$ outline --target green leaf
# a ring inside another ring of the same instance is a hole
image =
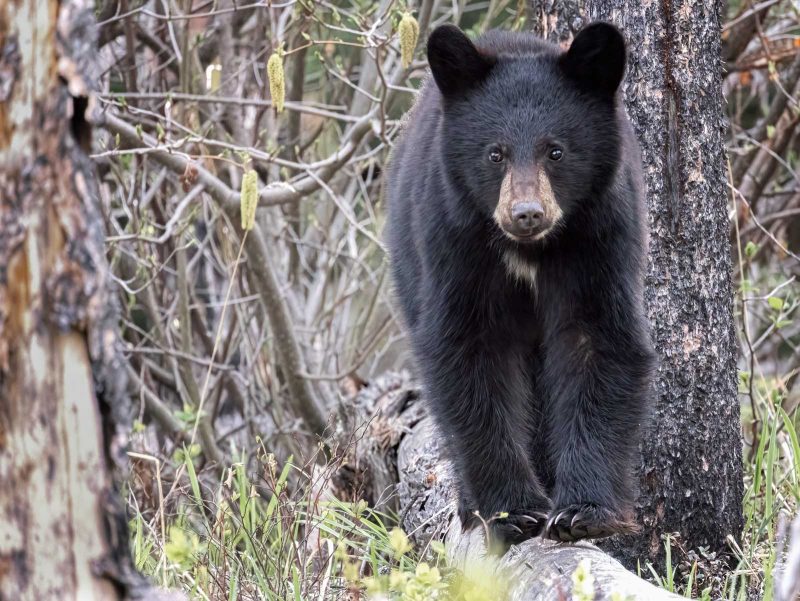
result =
[[[741,281],[740,286],[740,290],[743,294],[757,291],[757,287],[753,285],[752,281],[746,278]]]
[[[193,493],[195,502],[198,504],[198,507],[203,507],[203,499],[200,492],[199,480],[198,480],[192,459],[200,453],[199,445],[195,444],[190,445],[188,451],[184,445],[183,454],[184,463],[186,466],[188,476]]]
[[[572,575],[572,582],[573,586],[572,593],[572,598],[576,601],[594,601],[595,597],[595,579],[591,572],[591,562],[587,559],[582,559],[579,563]]]
[[[778,407],[778,413],[783,421],[785,429],[791,442],[795,458],[800,457],[800,440],[798,439],[798,435],[792,420],[782,407]],[[796,489],[800,480],[800,462],[795,462],[793,473],[795,484]]]
[[[759,246],[752,241],[748,241],[748,242],[745,248],[745,255],[749,258],[753,257],[758,250],[759,250]]]
[[[774,137],[776,129],[774,125],[767,125],[767,135],[768,139],[772,139]]]
[[[185,569],[191,566],[195,557],[199,554],[202,548],[198,535],[193,532],[185,530],[177,526],[172,526],[169,530],[168,541],[165,546],[165,553],[170,562],[175,563]]]
[[[394,552],[397,559],[412,549],[408,538],[405,532],[399,528],[393,528],[389,534],[389,543]]]
[[[784,306],[784,302],[782,298],[778,297],[771,296],[766,300],[771,308],[776,311],[780,311]]]
[[[744,393],[748,392],[749,387],[750,383],[750,377],[751,375],[749,371],[740,371],[738,374],[739,384],[738,389],[739,387],[739,392]]]
[[[196,414],[192,411],[188,411],[185,409],[181,411],[174,411],[174,415],[177,419],[186,424],[193,424],[196,418]]]

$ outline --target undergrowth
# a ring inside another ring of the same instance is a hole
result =
[[[343,502],[327,494],[333,465],[316,471],[308,465],[301,467],[290,459],[281,466],[262,446],[254,460],[256,477],[247,474],[248,457],[241,453],[241,461],[229,467],[213,486],[196,472],[191,453],[183,451],[174,455],[184,463],[170,466],[174,473],[185,465],[186,490],[177,487],[166,495],[176,500],[152,499],[151,510],[144,510],[137,504],[143,490],[130,491],[132,549],[136,567],[166,588],[181,589],[193,599],[224,600],[274,600],[375,599],[487,601],[499,598],[503,586],[487,573],[479,579],[466,578],[448,565],[443,544],[435,540],[420,552],[413,548],[406,533],[395,526],[396,518],[371,509],[364,501]],[[151,463],[138,454],[134,458],[135,490]],[[170,508],[162,524],[160,508]]]
[[[195,472],[196,450],[181,448],[163,465],[154,457],[133,454],[134,476],[128,496],[131,516],[132,549],[137,568],[165,587],[183,590],[193,599],[225,600],[400,599],[408,601],[442,599],[479,601],[502,598],[502,584],[487,573],[465,579],[448,562],[443,543],[435,541],[422,550],[412,548],[407,535],[397,527],[397,517],[378,512],[362,501],[344,502],[330,494],[334,462],[321,467],[314,461],[286,461],[281,465],[262,443],[254,455],[240,450],[238,461],[216,476]],[[677,535],[665,536],[666,568],[660,572],[647,563],[640,567],[639,574],[668,590],[692,599],[743,601],[756,598],[772,601],[775,579],[779,575],[786,528],[800,501],[800,444],[798,440],[798,408],[787,402],[787,378],[766,377],[756,361],[750,370],[740,370],[746,487],[744,502],[746,525],[739,540],[730,540],[734,569],[703,549],[686,549]],[[759,319],[776,331],[792,319],[798,303],[796,286],[766,282],[758,284],[745,280],[739,295],[738,318]],[[161,488],[161,479],[184,472],[180,485]],[[577,587],[572,598],[581,598]],[[742,338],[750,334],[742,327]]]

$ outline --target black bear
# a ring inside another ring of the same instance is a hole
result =
[[[538,535],[562,541],[601,537],[634,529],[632,507],[636,489],[632,475],[642,425],[647,417],[654,356],[643,306],[643,270],[647,242],[640,151],[617,94],[625,67],[627,46],[614,26],[596,22],[581,30],[566,52],[529,34],[491,31],[473,43],[459,28],[446,24],[433,31],[426,46],[432,77],[423,87],[394,151],[389,176],[389,213],[386,236],[400,308],[431,409],[460,478],[460,515],[465,528],[487,520],[494,540],[505,546]]]

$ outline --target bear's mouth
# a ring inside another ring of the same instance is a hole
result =
[[[532,244],[544,240],[553,229],[552,224],[534,231],[523,235],[516,234],[509,231],[502,227],[501,229],[507,238],[519,244]]]

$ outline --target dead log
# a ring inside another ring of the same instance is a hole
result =
[[[381,423],[387,445],[380,447],[372,443],[366,446],[370,455],[369,459],[358,454],[362,465],[374,470],[377,463],[385,462],[377,468],[384,483],[388,474],[396,474],[397,480],[395,499],[403,528],[417,545],[423,547],[433,538],[446,539],[448,558],[468,576],[477,572],[485,575],[487,570],[502,582],[508,584],[508,599],[515,601],[565,601],[575,597],[573,577],[581,564],[584,574],[588,574],[595,601],[663,601],[682,598],[655,586],[625,569],[620,563],[593,545],[586,542],[571,544],[534,539],[512,548],[500,559],[486,556],[483,532],[479,529],[463,534],[456,512],[456,491],[450,465],[443,456],[435,426],[425,415],[419,400],[420,391],[405,376],[385,375],[359,392],[358,413],[365,417],[372,399],[372,415],[365,421]],[[385,399],[396,399],[388,404]],[[392,431],[391,424],[398,426]]]

